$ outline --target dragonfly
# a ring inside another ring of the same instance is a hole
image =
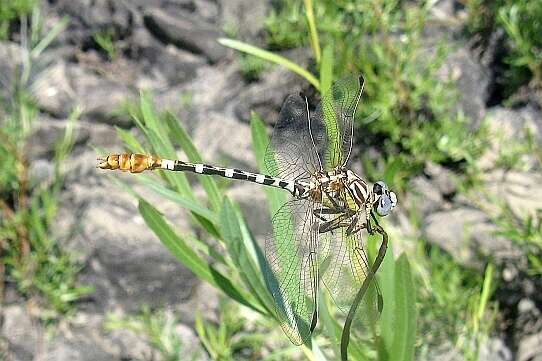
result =
[[[351,328],[359,306],[372,281],[376,284],[378,312],[382,312],[383,298],[374,277],[383,260],[388,246],[388,236],[377,220],[390,214],[397,204],[397,197],[382,180],[371,185],[349,168],[354,140],[354,121],[364,86],[364,77],[348,76],[334,83],[314,110],[310,110],[307,98],[300,95],[290,95],[284,102],[264,157],[265,174],[230,168],[165,159],[154,155],[138,154],[112,154],[99,159],[98,168],[136,173],[158,169],[218,176],[255,183],[288,191],[290,195],[272,217],[272,234],[265,240],[265,258],[268,266],[264,271],[264,279],[274,301],[276,314],[284,332],[293,343],[310,345],[312,334],[317,324],[319,285],[323,283],[337,306],[346,316],[341,338],[341,360],[346,361]],[[381,244],[373,262],[369,261],[361,231],[381,235]]]

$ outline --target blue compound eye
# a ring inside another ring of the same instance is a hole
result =
[[[393,203],[388,194],[383,194],[378,202],[376,209],[377,214],[380,216],[387,216],[390,212],[394,206]]]

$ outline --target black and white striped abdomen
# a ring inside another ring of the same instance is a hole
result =
[[[161,168],[176,171],[186,171],[206,175],[215,175],[238,180],[244,180],[256,183],[279,188],[287,190],[295,196],[301,196],[305,191],[305,189],[294,181],[274,177],[262,174],[249,172],[233,168],[227,168],[204,164],[195,164],[186,162],[179,160],[167,160],[163,159],[162,161]]]

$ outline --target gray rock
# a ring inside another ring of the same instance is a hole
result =
[[[119,111],[127,101],[133,100],[134,94],[127,86],[120,82],[117,82],[107,78],[101,77],[88,69],[76,66],[70,69],[70,79],[77,96],[77,104],[82,107],[84,118],[115,125],[126,126],[131,124],[131,120],[126,116],[119,114]]]
[[[490,220],[485,213],[477,209],[464,207],[430,214],[424,221],[422,232],[429,241],[437,245],[448,252],[458,261],[463,264],[473,266],[481,266],[476,256],[479,253],[491,257],[498,262],[503,262],[521,259],[522,254],[510,241],[503,237],[496,234],[497,228]]]
[[[10,94],[6,92],[11,88],[16,77],[21,68],[22,62],[22,48],[17,44],[5,41],[0,41],[0,97],[5,97]]]
[[[511,361],[514,359],[511,351],[502,339],[494,337],[491,337],[481,344],[479,352],[478,361]]]
[[[3,321],[1,331],[1,336],[8,342],[8,350],[13,356],[13,360],[29,361],[33,360],[33,355],[38,351],[43,331],[39,327],[30,317],[24,307],[20,305],[15,304],[13,305],[5,305],[2,309]]]
[[[218,1],[212,0],[193,0],[195,7],[194,12],[200,17],[206,21],[212,23],[217,23],[220,13],[220,9]]]
[[[58,118],[66,118],[76,106],[80,106],[83,110],[81,117],[97,121],[126,126],[132,122],[126,117],[119,116],[117,112],[125,102],[133,97],[133,93],[123,84],[101,77],[89,70],[78,65],[69,64],[60,61],[37,76],[32,86],[32,92],[40,109]]]
[[[266,123],[274,125],[277,120],[280,109],[284,101],[289,94],[298,94],[301,90],[304,83],[300,78],[281,67],[277,67],[264,73],[259,82],[253,83],[245,87],[232,102],[235,114],[240,119],[246,121],[250,120],[250,113],[253,111],[260,115]]]
[[[426,174],[431,178],[431,182],[435,185],[442,195],[447,196],[454,194],[457,190],[457,178],[452,171],[436,163],[430,162],[426,162],[424,172]]]
[[[56,143],[57,144],[64,138],[67,127],[67,122],[52,119],[42,115],[34,124],[35,125],[34,129],[27,142],[25,152],[29,159],[50,158],[54,151]],[[81,145],[88,140],[90,135],[88,130],[75,123],[73,131],[73,141],[75,146]]]
[[[50,9],[57,13],[71,17],[67,31],[60,34],[59,40],[64,43],[75,44],[87,46],[92,42],[92,38],[97,32],[107,30],[112,30],[116,39],[127,36],[131,31],[134,19],[128,2],[111,0],[60,0],[54,2]]]
[[[514,334],[515,340],[514,338],[515,343],[519,345],[524,340],[534,335],[542,333],[542,311],[537,306],[536,300],[538,297],[538,292],[533,289],[532,295],[534,299],[527,298],[523,298],[517,302],[517,316],[514,321],[514,328],[515,330]]]
[[[535,172],[527,172],[496,170],[484,174],[483,178],[489,197],[489,201],[502,202],[502,205],[507,207],[518,219],[524,220],[530,217],[536,217],[542,208],[542,174]]]
[[[535,334],[524,337],[519,343],[518,348],[516,360],[521,361],[542,361],[542,332]]]
[[[166,88],[170,85],[186,82],[194,78],[199,67],[205,64],[204,60],[190,52],[184,51],[172,45],[165,46],[150,34],[146,28],[142,27],[137,27],[131,40],[130,57],[136,61],[141,68],[138,81],[138,86],[144,88]]]
[[[217,41],[222,34],[212,25],[185,15],[178,14],[174,17],[159,8],[147,9],[144,15],[144,23],[152,34],[165,43],[171,43],[183,49],[199,54],[203,54],[209,61],[214,63],[226,56],[227,52]]]
[[[444,200],[438,188],[426,177],[422,176],[418,176],[410,181],[410,185],[409,187],[412,191],[408,193],[409,198],[416,208],[421,218],[424,218],[428,215],[438,210],[443,206]]]
[[[60,337],[55,338],[48,346],[48,349],[42,357],[47,360],[64,361],[109,361],[113,358],[112,355],[107,352],[96,345],[96,343],[83,336],[75,335],[77,336],[68,338]]]
[[[215,160],[232,167],[247,168],[255,170],[256,163],[251,143],[251,133],[249,125],[227,116],[222,113],[208,112],[204,115],[200,114],[199,119],[205,119],[206,122],[201,121],[197,123],[192,135],[194,144],[202,151],[202,157],[207,161],[211,161]]]
[[[90,195],[88,191],[89,186],[74,185],[67,191],[80,198],[79,202],[86,202],[85,206],[74,212],[74,206],[63,204],[62,213],[65,217],[64,224],[69,216],[72,220],[70,228],[81,229],[70,241],[70,249],[86,255],[89,265],[81,277],[81,282],[96,286],[96,291],[92,296],[98,309],[120,306],[125,310],[136,311],[143,303],[154,307],[166,305],[174,306],[185,301],[191,294],[196,281],[193,275],[174,258],[144,223],[133,203],[132,197],[117,190],[115,186],[107,182],[102,185],[104,192],[100,192],[95,189]],[[178,225],[185,217],[161,207],[165,214],[175,219],[173,225]],[[159,199],[155,204],[165,204],[164,199]],[[152,199],[154,195],[150,194],[145,198]],[[79,223],[79,219],[85,219],[85,223]],[[70,217],[67,212],[76,214]]]
[[[445,81],[450,80],[456,84],[459,94],[458,109],[468,116],[473,122],[473,128],[476,128],[485,115],[486,107],[486,102],[489,96],[489,92],[488,88],[490,83],[491,73],[487,67],[483,66],[469,50],[465,47],[461,47],[449,55],[441,69],[439,70],[437,75]]]
[[[254,40],[261,32],[263,28],[270,3],[266,1],[260,1],[256,2],[249,0],[226,0],[224,1],[220,1],[223,27],[233,26],[243,38],[247,37]]]
[[[239,182],[227,190],[227,195],[232,199],[238,203],[241,209],[247,223],[256,238],[263,240],[267,235],[271,234],[272,230],[270,221],[270,217],[266,195],[262,187],[256,184],[243,183]],[[261,245],[263,247],[263,241]]]
[[[501,107],[491,108],[487,115],[487,123],[489,127],[489,133],[490,145],[486,152],[477,160],[477,165],[484,170],[490,169],[495,167],[501,151],[506,152],[508,147],[514,142],[522,141],[526,130],[530,131],[534,138],[535,143],[542,144],[542,112],[533,106],[527,106],[517,110]],[[526,156],[525,163],[534,163],[533,157]]]
[[[60,61],[48,68],[36,77],[32,85],[32,93],[36,100],[39,108],[53,115],[58,118],[67,118],[70,112],[75,105],[77,96],[75,90],[71,84],[67,69],[67,63]]]

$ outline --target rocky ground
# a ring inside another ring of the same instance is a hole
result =
[[[277,66],[265,72],[260,81],[248,84],[243,81],[234,53],[215,43],[229,24],[236,24],[244,40],[257,42],[269,4],[263,1],[159,0],[146,1],[76,0],[59,0],[46,3],[44,10],[46,25],[52,26],[64,15],[71,19],[69,26],[34,64],[30,82],[40,110],[37,127],[28,151],[32,159],[32,174],[37,178],[50,176],[52,169],[51,154],[54,143],[61,136],[73,106],[81,106],[82,114],[76,126],[76,145],[66,164],[67,177],[57,224],[53,232],[84,264],[80,282],[95,286],[95,292],[78,305],[78,311],[69,326],[61,323],[52,339],[31,317],[31,310],[8,288],[0,324],[7,360],[139,360],[152,353],[146,344],[128,332],[105,332],[102,327],[104,315],[110,312],[125,314],[138,311],[141,305],[164,307],[179,314],[182,322],[179,329],[187,346],[198,347],[195,333],[189,326],[193,320],[194,308],[214,310],[217,306],[216,295],[173,258],[145,225],[131,196],[119,190],[105,174],[95,169],[97,148],[113,152],[122,150],[114,127],[132,128],[131,120],[117,111],[125,100],[137,98],[139,89],[152,90],[157,109],[169,109],[179,116],[208,163],[225,163],[243,169],[256,169],[247,119],[251,110],[255,110],[272,123],[285,96],[301,89],[301,80]],[[517,333],[510,339],[497,339],[489,347],[487,360],[542,360],[542,327],[539,315],[542,298],[534,281],[526,281],[518,275],[526,259],[513,243],[492,233],[494,228],[484,207],[460,194],[449,170],[434,164],[427,164],[424,174],[412,180],[408,202],[415,202],[422,221],[421,234],[453,255],[459,262],[476,267],[479,253],[488,255],[505,265],[510,279],[510,293],[517,296],[509,301],[516,309]],[[491,62],[473,54],[469,46],[460,43],[442,71],[454,74],[462,94],[460,105],[476,124],[487,117],[491,131],[504,132],[506,137],[517,137],[526,126],[532,130],[538,142],[542,142],[542,115],[540,108],[530,103],[514,109],[487,105],[491,97],[492,77]],[[498,198],[506,200],[517,215],[532,212],[542,204],[542,175],[520,171],[506,172],[494,164],[500,145],[496,142],[480,161],[485,187]],[[255,185],[232,184],[228,193],[250,212],[245,213],[253,230],[257,230],[267,216],[264,195]],[[98,51],[92,35],[102,28],[113,28],[118,39],[119,55],[112,62]],[[19,44],[0,42],[0,74],[8,79],[21,61]],[[183,211],[151,194],[149,198],[183,231],[191,231]],[[393,221],[397,233],[412,236],[414,232],[403,209]],[[287,54],[303,64],[308,62],[308,51],[297,50]],[[461,243],[468,231],[472,240],[467,248]],[[189,105],[182,101],[183,95],[189,95]],[[443,6],[439,17],[448,14]]]

